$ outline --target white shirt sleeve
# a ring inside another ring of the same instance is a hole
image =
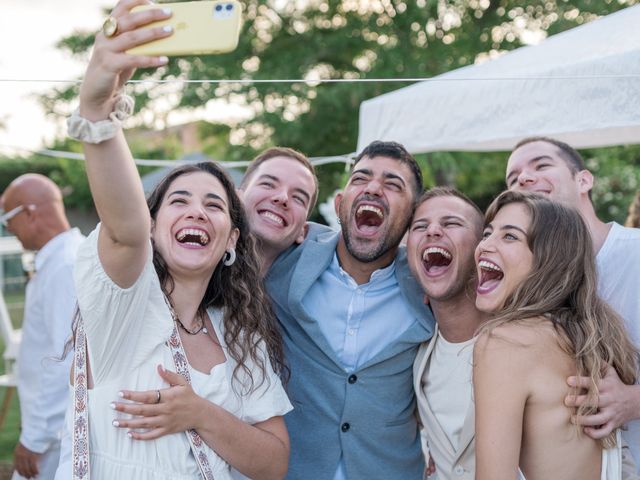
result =
[[[116,379],[140,366],[150,355],[152,350],[163,344],[171,333],[173,324],[162,293],[152,260],[153,250],[149,248],[147,261],[139,277],[131,287],[124,289],[115,284],[104,270],[99,258],[97,247],[99,224],[79,249],[75,275],[75,280],[79,306],[83,319],[87,340],[89,364],[95,385]]]
[[[292,410],[293,408],[278,376],[274,371],[265,349],[264,342],[260,342],[258,346],[258,353],[264,361],[265,369],[264,381],[260,384],[261,379],[258,368],[252,361],[247,361],[247,365],[253,373],[254,381],[255,385],[260,385],[249,394],[243,398],[242,416],[242,420],[250,424],[253,424],[267,420],[275,416],[281,416]]]
[[[38,323],[43,329],[41,334],[50,339],[48,351],[41,352],[32,360],[41,363],[38,377],[29,379],[29,388],[42,394],[36,396],[29,408],[30,414],[23,416],[22,429],[20,441],[26,448],[39,453],[43,453],[59,440],[60,417],[64,415],[66,404],[70,368],[73,355],[70,353],[62,360],[63,347],[71,335],[71,325],[76,303],[72,279],[73,266],[69,264],[61,264],[54,272],[47,272],[46,282],[39,287],[46,293],[46,304],[42,311],[42,321]]]

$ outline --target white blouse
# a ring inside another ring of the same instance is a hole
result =
[[[168,388],[155,369],[160,364],[169,370],[175,371],[171,352],[166,343],[173,330],[173,321],[162,292],[158,277],[153,266],[151,249],[143,271],[133,286],[123,290],[108,277],[99,260],[97,248],[99,225],[80,248],[75,273],[76,290],[86,332],[88,357],[94,384],[88,395],[89,409],[90,464],[92,479],[200,479],[199,469],[192,455],[186,434],[182,433],[168,435],[153,441],[132,440],[127,435],[127,429],[113,428],[112,420],[129,416],[111,409],[109,403],[121,400],[117,395],[120,390],[145,391]],[[237,379],[233,379],[233,371],[237,364],[228,353],[225,342],[221,311],[209,308],[208,313],[227,360],[213,367],[209,375],[190,368],[192,387],[197,394],[218,405],[245,422],[252,424],[283,415],[293,408],[265,353],[264,343],[260,349],[266,369],[266,380],[250,394],[242,394],[244,386],[249,385],[249,378],[241,368],[237,373]],[[67,429],[62,448],[61,462],[56,478],[62,479],[71,478],[71,446],[70,433],[73,429],[73,410],[70,402],[67,412]],[[224,460],[211,451],[212,470],[216,480],[230,479],[238,476]],[[248,359],[246,365],[252,372],[260,372]],[[260,376],[253,373],[256,385],[260,384]]]

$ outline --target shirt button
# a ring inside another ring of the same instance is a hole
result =
[[[354,374],[353,374],[348,377],[348,382],[349,384],[353,384],[357,382],[357,376]]]
[[[459,476],[462,476],[464,473],[464,469],[462,466],[458,465],[454,468],[454,473]]]
[[[355,330],[353,329],[349,329],[348,331],[348,335],[353,336],[355,334]]]
[[[341,430],[342,432],[346,432],[349,431],[350,427],[350,424],[345,422],[341,426]]]

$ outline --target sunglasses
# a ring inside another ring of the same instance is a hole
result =
[[[20,213],[25,210],[31,210],[35,208],[35,205],[29,204],[31,205],[20,205],[1,215],[0,218],[0,223],[4,228],[8,227],[8,222]]]

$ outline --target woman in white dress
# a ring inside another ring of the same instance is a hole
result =
[[[146,202],[137,170],[122,131],[109,125],[119,90],[138,67],[163,65],[167,59],[131,56],[123,52],[131,47],[169,34],[162,30],[137,28],[166,15],[161,9],[132,15],[129,10],[144,1],[122,0],[111,14],[118,20],[118,33],[110,39],[99,33],[80,93],[80,107],[74,131],[83,141],[90,187],[101,222],[81,248],[75,275],[80,315],[76,327],[76,348],[80,329],[86,333],[88,419],[81,420],[83,388],[78,388],[68,416],[69,431],[76,429],[72,456],[68,445],[57,478],[87,478],[88,470],[94,479],[227,479],[242,474],[252,478],[283,478],[288,466],[289,440],[282,416],[292,408],[277,375],[283,371],[282,348],[272,312],[260,280],[253,239],[233,183],[221,168],[210,162],[176,168],[157,187]],[[131,404],[126,414],[124,405],[137,395],[153,395],[155,405]],[[111,133],[96,138],[96,121],[111,127]],[[195,443],[202,461],[196,462],[189,439]],[[132,417],[138,408],[140,413],[156,412],[153,416]],[[173,371],[184,369],[192,384]],[[86,440],[89,445],[88,462],[82,457]],[[196,428],[200,437],[192,437],[185,431]],[[74,379],[79,386],[83,378],[76,369]],[[186,358],[181,354],[176,342],[180,339]],[[88,435],[82,431],[88,420]]]
[[[483,237],[475,252],[478,271],[476,307],[495,316],[481,328],[474,352],[474,393],[476,409],[476,480],[512,480],[526,476],[527,480],[569,479],[592,480],[621,478],[620,439],[617,431],[600,441],[587,437],[575,423],[577,415],[592,414],[597,408],[597,382],[612,366],[625,384],[633,384],[637,374],[638,353],[630,341],[620,317],[596,295],[597,281],[592,242],[586,226],[576,211],[535,194],[504,192],[488,208]],[[562,404],[568,388],[566,378],[574,374],[591,378],[593,387],[579,393],[585,401],[576,413]]]

